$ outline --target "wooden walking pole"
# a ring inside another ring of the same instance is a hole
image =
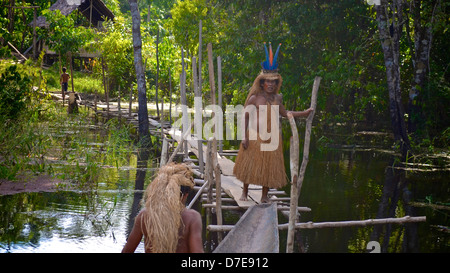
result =
[[[119,84],[118,89],[118,114],[119,124],[121,124],[121,89]]]
[[[197,137],[198,156],[199,166],[199,172],[204,173],[203,147],[202,138],[203,119],[202,118],[202,95],[200,89],[198,85],[198,81],[196,61],[196,57],[193,57],[192,60],[193,82],[194,88],[194,97],[195,95],[194,104],[195,109],[194,118],[194,131]]]
[[[169,69],[169,99],[169,123],[172,124],[172,118],[171,114],[172,106],[172,90],[171,73],[171,69]]]
[[[217,155],[217,142],[215,138],[213,138],[212,143],[211,155],[212,153],[213,170],[215,182],[216,192],[216,215],[217,225],[222,225],[222,214],[221,185],[221,175],[220,166],[218,162]],[[222,241],[223,235],[220,231],[217,235],[218,236],[218,240],[219,244]]]
[[[186,89],[186,75],[184,57],[184,50],[185,49],[181,48],[181,52],[182,70],[180,76],[180,97],[182,108],[182,124],[183,130],[186,130],[186,125],[188,122],[187,102]],[[188,146],[186,141],[184,144],[185,159],[186,158],[188,157]]]
[[[297,159],[290,163],[294,165],[297,161],[297,167],[291,165],[291,171],[292,181],[291,190],[290,213],[289,219],[287,240],[286,253],[292,253],[293,249],[295,229],[295,225],[297,213],[298,199],[300,194],[301,188],[303,181],[306,168],[309,158],[309,150],[311,130],[312,122],[315,112],[317,101],[317,94],[320,83],[321,77],[315,77],[312,92],[311,101],[311,105],[310,107],[314,109],[309,115],[306,121],[305,138],[303,150],[303,157],[298,178],[296,179],[296,172],[292,172],[298,170],[298,149],[299,151],[298,142],[298,134],[294,119],[289,119],[291,126],[293,134],[293,144],[297,146],[297,147],[291,147],[291,151],[295,154],[290,156],[293,161],[292,156],[295,156]]]
[[[214,69],[213,59],[212,44],[210,43],[209,42],[207,46],[208,56],[208,65],[210,89],[211,104],[215,105],[216,104],[215,93],[215,88]]]
[[[157,115],[158,119],[160,117],[160,113],[158,103],[158,89],[159,84],[158,79],[159,81],[159,47],[159,32],[160,34],[159,25],[158,27],[156,45],[156,56],[157,66],[155,88],[155,97],[156,103]]]
[[[222,68],[221,57],[219,56],[217,57],[218,75],[218,105],[222,110]],[[222,153],[223,151],[223,142],[220,138],[219,140],[219,153]],[[224,136],[220,136],[221,138]]]
[[[129,112],[128,117],[131,118],[132,112],[132,96],[133,92],[132,83],[130,83],[130,88],[129,103]]]

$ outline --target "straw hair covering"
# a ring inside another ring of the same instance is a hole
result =
[[[241,143],[236,159],[232,174],[241,181],[246,184],[252,184],[259,185],[271,188],[280,188],[286,185],[288,180],[285,170],[283,153],[281,132],[279,132],[279,140],[277,148],[272,151],[265,151],[261,150],[261,144],[264,143],[270,142],[270,140],[262,140],[259,133],[256,140],[250,140],[247,149],[244,149]],[[271,128],[271,120],[270,115],[272,110],[269,103],[267,103],[267,128]],[[277,130],[280,127],[276,126]]]
[[[194,184],[193,180],[192,171],[187,165],[183,164],[170,163],[161,167],[155,178],[148,186],[145,193],[145,206],[146,212],[143,221],[148,238],[145,242],[145,248],[150,250],[154,253],[173,253],[176,251],[181,229],[183,226],[181,214],[185,207],[181,200],[181,186],[186,186],[193,188]]]

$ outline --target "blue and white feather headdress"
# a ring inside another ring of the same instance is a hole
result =
[[[277,73],[278,71],[278,61],[277,61],[281,43],[279,45],[276,51],[275,55],[273,55],[272,46],[270,42],[269,43],[269,51],[268,49],[265,42],[264,43],[264,48],[266,57],[265,61],[261,63],[263,71],[263,73]]]

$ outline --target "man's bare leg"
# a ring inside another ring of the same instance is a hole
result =
[[[270,200],[268,196],[269,187],[267,187],[263,186],[262,189],[261,203],[270,203]]]
[[[239,200],[242,201],[248,201],[248,192],[249,184],[243,183],[243,189],[242,194]]]

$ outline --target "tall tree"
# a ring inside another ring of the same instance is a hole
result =
[[[401,100],[401,86],[399,58],[400,58],[400,39],[402,31],[403,17],[403,10],[404,1],[398,0],[393,0],[388,2],[388,0],[381,0],[380,5],[376,5],[376,16],[382,48],[384,55],[384,63],[386,70],[387,81],[389,97],[389,110],[395,141],[399,144],[403,156],[405,156],[410,149],[410,142],[408,138],[404,116],[405,112]]]
[[[144,69],[143,65],[142,56],[142,44],[140,26],[140,22],[141,18],[139,12],[137,0],[129,0],[130,8],[132,19],[132,34],[133,38],[134,60],[135,69],[137,81],[138,95],[138,107],[139,135],[141,144],[145,147],[151,147],[151,141],[149,129],[148,111],[147,107],[146,88]]]
[[[418,118],[421,114],[421,107],[417,99],[424,88],[428,78],[430,59],[430,54],[432,43],[433,24],[435,20],[435,14],[440,5],[441,0],[428,1],[414,0],[411,2],[410,11],[414,25],[414,47],[410,50],[414,52],[413,61],[413,77],[409,94],[408,112],[410,117],[408,127],[410,133],[415,132],[417,128]]]

